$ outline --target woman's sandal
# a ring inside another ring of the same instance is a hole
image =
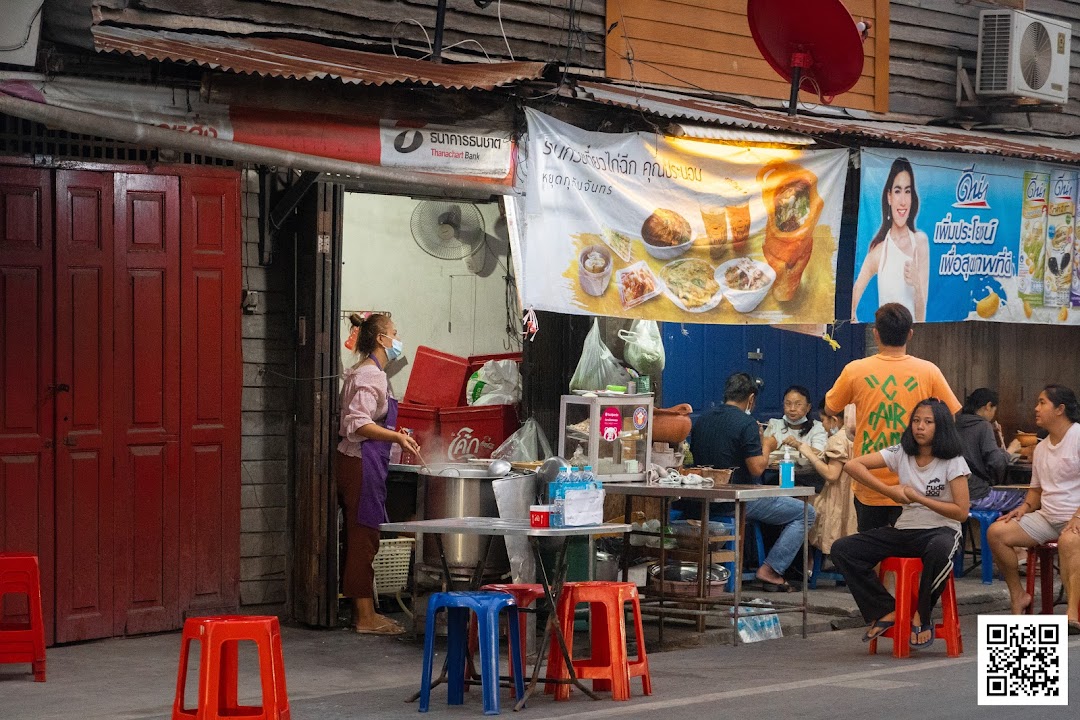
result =
[[[895,621],[884,621],[878,620],[873,622],[871,626],[863,636],[863,642],[869,642],[878,638],[885,633],[885,631],[894,626]]]
[[[913,627],[911,633],[910,648],[915,649],[923,649],[929,647],[934,642],[935,636],[934,624],[932,622],[917,627]],[[929,632],[930,634],[928,639],[920,644],[913,639],[924,632]]]
[[[352,630],[358,634],[380,635],[389,636],[399,636],[405,632],[405,628],[393,620],[385,619],[371,628],[361,628],[353,626]]]

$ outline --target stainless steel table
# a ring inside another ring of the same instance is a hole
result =
[[[556,528],[532,528],[528,520],[481,517],[466,517],[386,523],[381,525],[380,530],[390,532],[431,533],[435,535],[446,584],[449,587],[450,573],[443,550],[442,535],[454,533],[487,536],[524,536],[529,538],[549,609],[548,618],[543,638],[539,645],[533,673],[525,694],[515,705],[515,710],[521,709],[534,691],[540,676],[540,671],[552,634],[557,640],[570,676],[570,681],[551,680],[555,682],[567,682],[576,686],[592,699],[598,699],[597,695],[583,685],[576,676],[556,610],[558,598],[562,590],[567,569],[567,546],[571,537],[629,532],[629,524],[614,523]],[[551,576],[544,567],[540,552],[539,538],[563,538]],[[474,575],[473,582],[477,585],[483,576],[483,560]],[[437,685],[445,679],[445,672],[433,685]]]
[[[812,487],[781,488],[775,485],[734,485],[692,486],[655,483],[605,483],[604,488],[608,495],[623,495],[625,520],[630,521],[630,497],[661,497],[665,524],[668,516],[668,505],[672,498],[702,499],[700,542],[700,553],[698,563],[698,596],[695,600],[702,604],[703,609],[691,612],[699,616],[699,631],[704,630],[705,604],[732,605],[733,645],[739,644],[738,621],[742,607],[742,549],[744,517],[743,503],[758,499],[776,497],[812,497],[815,493]],[[710,559],[709,545],[709,502],[734,502],[734,547],[735,589],[732,602],[707,598]],[[796,607],[774,603],[771,607],[774,612],[803,612],[802,637],[807,635],[809,559],[807,538],[808,508],[804,506],[804,518],[802,603]],[[666,559],[666,549],[661,535],[660,552],[661,572],[659,618],[660,643],[663,642],[664,617],[667,612],[664,606],[664,570]],[[624,548],[629,548],[629,532],[624,537]],[[627,570],[624,553],[623,571],[625,580]],[[678,614],[685,614],[689,611],[672,609]]]

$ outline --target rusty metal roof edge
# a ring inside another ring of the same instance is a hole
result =
[[[358,61],[352,66],[287,53],[275,54],[272,59],[282,61],[274,68],[265,67],[269,58],[250,58],[248,65],[207,58],[192,50],[184,52],[182,46],[186,40],[193,48],[211,51],[210,46],[191,41],[199,39],[200,33],[183,33],[111,26],[95,25],[92,29],[96,49],[100,52],[112,52],[147,58],[151,60],[190,63],[200,67],[231,72],[242,75],[275,76],[290,79],[309,79],[332,78],[348,84],[371,85],[415,85],[460,90],[492,90],[499,86],[539,78],[547,64],[540,62],[426,64],[415,60],[350,49],[326,48],[328,54],[344,54]],[[319,44],[289,38],[282,41],[301,44],[319,50]],[[412,62],[418,64],[405,70],[401,66]],[[426,66],[432,73],[418,72]],[[265,51],[252,48],[252,54]],[[469,74],[481,75],[470,79]]]
[[[1035,159],[1053,162],[1080,162],[1080,138],[1033,136],[1021,140],[1010,133],[996,133],[988,131],[925,125],[887,120],[832,117],[820,117],[803,114],[792,117],[778,111],[707,99],[673,91],[583,80],[577,83],[591,101],[637,109],[670,118],[683,118],[723,125],[798,133],[816,136],[829,135],[847,137],[858,137],[879,142],[932,150],[944,150]]]

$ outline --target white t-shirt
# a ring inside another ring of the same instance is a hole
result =
[[[1039,442],[1034,451],[1031,487],[1042,489],[1041,504],[1041,512],[1049,520],[1060,523],[1065,522],[1080,509],[1080,423],[1073,423],[1059,444],[1054,446],[1047,437]]]
[[[950,482],[955,478],[969,475],[969,468],[962,455],[948,460],[934,458],[926,467],[919,467],[914,456],[908,455],[899,444],[880,451],[887,467],[898,475],[900,485],[908,485],[927,497],[944,502],[953,502]],[[950,527],[959,532],[961,523],[943,516],[921,503],[910,503],[903,506],[902,514],[894,526],[898,529],[930,529],[942,527]]]

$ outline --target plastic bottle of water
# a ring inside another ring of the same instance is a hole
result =
[[[794,459],[790,453],[790,446],[785,446],[783,458],[780,463],[780,487],[785,488],[792,488],[795,486],[794,477],[794,470],[795,464]]]
[[[551,510],[550,523],[551,527],[563,527],[563,506],[565,495],[565,484],[570,481],[571,473],[570,468],[563,466],[552,483],[549,483],[549,502],[552,506]]]
[[[583,480],[590,484],[587,486],[592,489],[597,489],[603,486],[602,485],[595,474],[591,465],[584,466],[583,476]]]

